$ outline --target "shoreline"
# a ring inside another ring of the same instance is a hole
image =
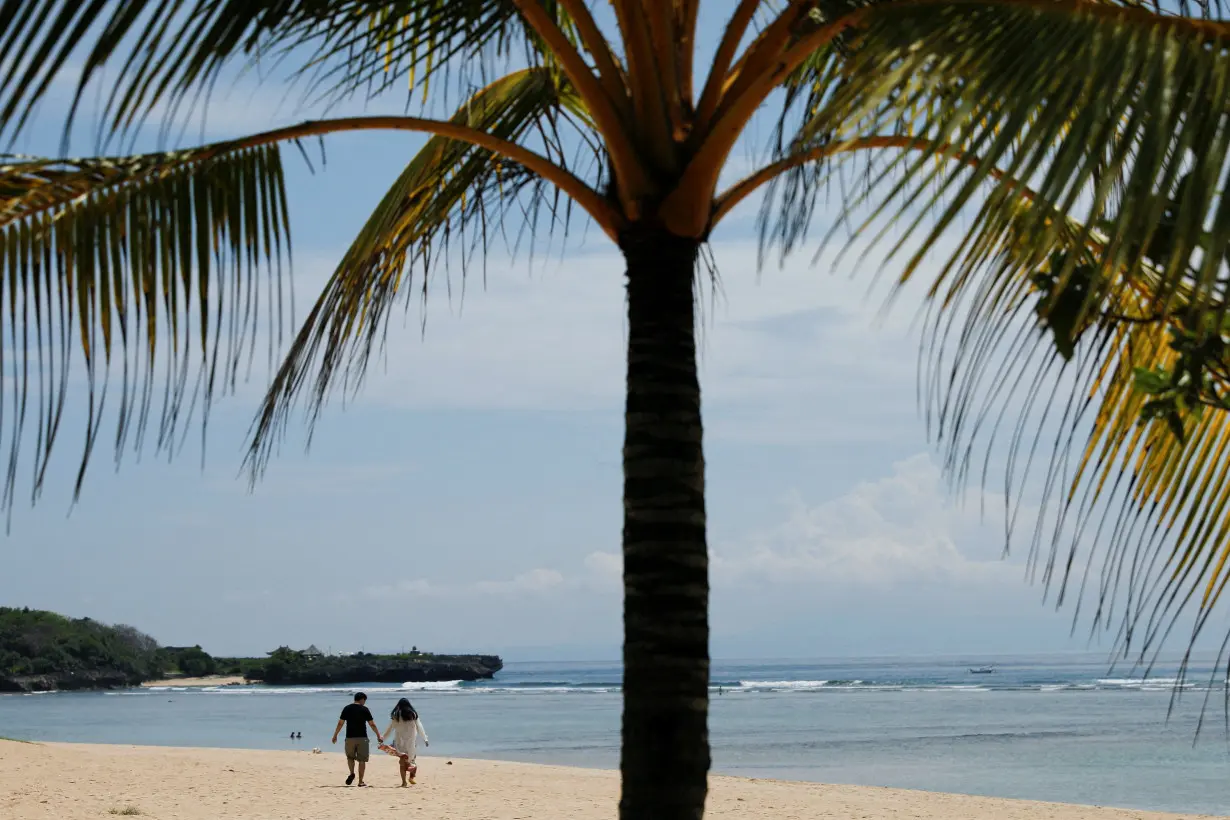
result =
[[[345,763],[330,745],[319,755],[309,751],[275,751],[0,741],[0,813],[26,820],[86,820],[134,809],[141,816],[207,820],[224,815],[229,820],[264,820],[270,817],[296,817],[305,820],[353,820],[386,812],[424,811],[437,820],[510,820],[514,818],[608,820],[615,815],[619,791],[618,772],[608,770],[419,755],[419,784],[410,789],[397,788],[396,760],[374,753],[367,778],[372,789],[345,788]],[[1171,820],[1212,817],[1208,815],[1181,814],[875,787],[835,785],[713,775],[706,816],[724,818],[803,817],[827,820],[854,817],[923,820]]]
[[[228,675],[213,675],[215,676],[175,678],[145,682],[140,684],[141,688],[161,688],[184,687],[195,688],[221,686],[229,686],[244,685],[248,683],[242,676]]]

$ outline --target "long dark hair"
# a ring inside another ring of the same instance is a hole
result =
[[[391,712],[391,719],[409,722],[418,719],[418,714],[407,698],[401,698]]]

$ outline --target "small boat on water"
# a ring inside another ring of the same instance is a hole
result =
[[[991,664],[986,666],[974,667],[969,668],[969,672],[972,674],[990,674],[995,672],[995,667]]]

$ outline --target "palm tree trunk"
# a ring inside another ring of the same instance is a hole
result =
[[[707,726],[709,670],[708,641],[708,570],[700,393],[696,365],[693,288],[698,242],[651,230],[634,230],[620,242],[627,262],[629,327],[624,472],[624,702],[621,763],[620,820],[699,820],[703,816],[710,759]]]

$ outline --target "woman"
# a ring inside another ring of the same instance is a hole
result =
[[[384,732],[385,744],[381,748],[399,758],[402,787],[414,784],[417,771],[416,758],[417,734],[422,734],[425,746],[429,746],[428,737],[417,712],[406,698],[401,698],[393,709],[391,715],[391,722]]]

